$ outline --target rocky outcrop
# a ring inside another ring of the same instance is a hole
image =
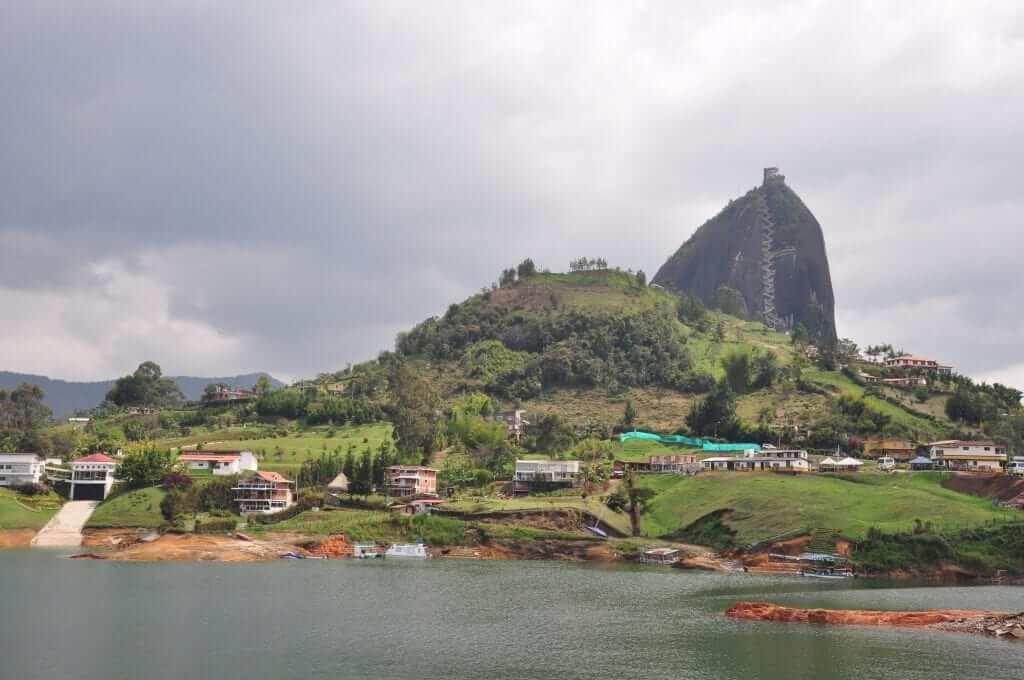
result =
[[[764,602],[738,602],[726,612],[726,616],[736,619],[793,623],[805,623],[831,625],[875,625],[909,627],[924,627],[946,631],[987,635],[1017,640],[1024,639],[1024,614],[1011,614],[989,611],[944,609],[912,611],[844,610],[791,608]]]
[[[774,168],[766,168],[763,184],[736,200],[707,222],[667,260],[652,281],[668,289],[693,295],[730,313],[762,321],[772,328],[786,331],[801,322],[817,340],[829,342],[835,339],[834,300],[822,229],[812,213]]]

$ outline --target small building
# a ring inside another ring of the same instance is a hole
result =
[[[643,550],[641,554],[640,561],[647,564],[671,565],[679,561],[680,557],[680,550],[674,548],[662,547]]]
[[[259,471],[246,478],[239,481],[233,489],[235,501],[241,514],[253,513],[268,514],[281,511],[295,504],[292,489],[294,482],[275,472]]]
[[[68,417],[68,422],[72,427],[72,428],[77,430],[85,427],[89,424],[91,419],[87,417]]]
[[[509,437],[517,443],[520,442],[525,431],[525,427],[530,424],[524,417],[525,411],[520,409],[515,410],[495,412],[489,419],[495,422],[505,423],[508,431]]]
[[[807,452],[802,450],[776,449],[766,449],[759,452],[751,452],[741,456],[713,456],[702,460],[701,465],[704,471],[725,471],[748,472],[764,471],[785,472],[807,472],[810,468]]]
[[[824,472],[834,472],[836,468],[836,462],[832,457],[827,457],[818,463],[818,467],[819,471]]]
[[[385,482],[386,492],[388,496],[404,497],[422,495],[436,495],[437,483],[437,469],[421,466],[395,465],[387,468]]]
[[[934,466],[932,459],[924,456],[919,456],[909,460],[909,466],[911,470],[931,470]]]
[[[258,460],[252,451],[211,451],[183,450],[178,457],[178,461],[188,466],[189,471],[196,472],[209,472],[217,476],[228,476],[258,469]]]
[[[0,453],[0,487],[13,487],[31,484],[38,484],[43,474],[44,462],[36,453]]]
[[[884,385],[900,389],[905,389],[909,390],[920,386],[925,388],[928,384],[926,379],[922,377],[893,377],[889,378],[883,378],[876,381]]]
[[[102,453],[95,453],[71,462],[70,490],[69,497],[72,501],[85,500],[92,500],[101,501],[106,498],[114,484],[114,474],[117,464],[116,460]]]
[[[335,383],[331,383],[326,385],[326,391],[330,396],[337,397],[343,396],[345,391],[346,387],[345,383],[341,382],[337,382]]]
[[[887,358],[884,363],[886,367],[896,369],[916,369],[947,375],[952,373],[952,367],[941,365],[936,361],[927,358],[909,355],[902,355],[897,357]]]
[[[916,446],[911,442],[903,439],[882,437],[880,438],[870,438],[865,440],[863,445],[864,457],[869,458],[890,457],[902,462],[909,461],[914,455],[916,451]]]
[[[928,443],[928,453],[935,467],[948,470],[990,472],[1000,472],[1006,464],[1008,456],[1006,447],[989,440],[972,441],[958,440],[944,440]]]

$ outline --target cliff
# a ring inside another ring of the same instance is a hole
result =
[[[775,168],[766,168],[764,183],[731,203],[716,216],[701,226],[657,272],[652,282],[668,289],[693,295],[710,305],[744,318],[762,320],[769,326],[781,330],[789,330],[801,322],[815,339],[826,342],[835,340],[834,299],[822,229],[815,217]]]

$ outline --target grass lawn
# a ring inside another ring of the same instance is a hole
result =
[[[735,511],[729,525],[737,531],[737,542],[749,543],[794,530],[813,528],[831,528],[852,539],[862,538],[871,526],[889,532],[912,529],[915,519],[931,522],[936,529],[951,529],[982,524],[991,520],[1010,520],[1019,517],[1015,511],[994,508],[989,500],[947,490],[940,486],[940,473],[919,473],[891,475],[864,472],[845,476],[810,475],[799,477],[770,474],[714,473],[685,478],[666,475],[645,477],[642,483],[658,492],[641,519],[645,535],[662,536],[686,526],[712,511],[729,508]]]
[[[456,519],[436,516],[422,515],[411,517],[405,514],[381,511],[350,509],[337,509],[328,511],[307,511],[295,517],[273,525],[249,525],[248,532],[298,532],[315,535],[344,534],[351,541],[410,542],[422,537],[427,543],[443,544],[459,544],[465,541],[466,522]]]
[[[239,427],[203,433],[186,438],[171,439],[160,441],[163,446],[191,446],[203,441],[203,450],[212,451],[237,450],[251,450],[258,456],[260,469],[294,474],[305,460],[318,457],[326,450],[345,453],[352,445],[357,453],[369,446],[374,451],[385,441],[391,441],[391,423],[376,423],[367,425],[329,428],[325,426],[311,428],[306,431],[290,432],[287,436],[252,439],[243,439],[249,432]],[[334,436],[328,436],[333,428]]]
[[[61,504],[61,499],[53,493],[43,496],[25,497],[7,489],[0,489],[0,530],[21,529],[41,529],[58,510]]]
[[[126,492],[110,498],[102,503],[93,514],[85,526],[89,528],[116,528],[137,527],[156,528],[165,522],[160,510],[160,503],[166,494],[162,489],[151,487]]]

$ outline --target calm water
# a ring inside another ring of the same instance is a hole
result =
[[[721,616],[727,607],[739,599],[768,599],[792,605],[897,609],[959,607],[1024,610],[1024,587],[916,588],[693,573],[666,569],[531,562],[419,562],[285,561],[255,564],[177,563],[149,564],[71,561],[46,552],[0,551],[0,677],[4,680],[242,678],[249,680],[296,678],[340,678],[485,680],[570,678],[777,679],[871,678],[1020,680],[1024,675],[1024,645],[967,636],[905,630],[734,622]]]

